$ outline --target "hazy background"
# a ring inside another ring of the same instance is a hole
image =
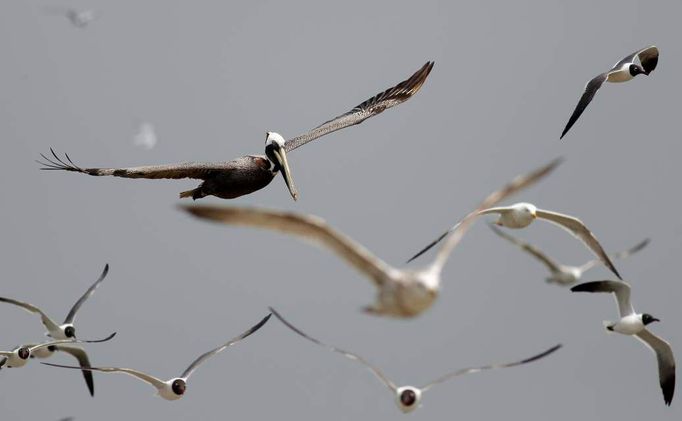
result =
[[[33,161],[52,146],[84,166],[127,166],[193,161],[221,161],[263,151],[266,129],[294,137],[414,73],[427,59],[437,62],[427,82],[415,98],[363,124],[332,134],[289,155],[301,198],[293,203],[280,176],[261,192],[229,202],[207,197],[202,203],[256,205],[318,214],[389,262],[398,264],[511,178],[561,155],[568,159],[549,179],[515,198],[580,217],[594,230],[608,251],[618,251],[651,236],[651,246],[617,267],[633,287],[634,306],[664,320],[652,329],[671,342],[682,357],[680,254],[680,70],[682,55],[679,2],[508,1],[490,2],[334,2],[112,1],[49,2],[3,0],[0,16],[0,65],[1,211],[2,295],[35,303],[59,321],[109,261],[110,276],[77,315],[78,334],[89,339],[118,331],[115,341],[89,347],[93,364],[132,367],[165,378],[179,375],[196,356],[255,324],[272,304],[298,326],[320,339],[357,352],[384,369],[395,382],[420,385],[452,369],[527,357],[561,341],[565,349],[534,365],[464,377],[430,390],[412,419],[681,419],[681,396],[667,409],[659,390],[655,357],[633,338],[606,335],[600,321],[617,317],[612,297],[580,294],[544,283],[545,267],[477,223],[446,266],[441,297],[423,316],[407,321],[366,316],[358,310],[374,300],[374,285],[329,252],[272,232],[224,227],[195,220],[177,210],[179,192],[196,187],[197,181],[143,181],[41,172]],[[71,414],[79,420],[164,419],[395,419],[400,413],[386,389],[361,366],[299,339],[274,319],[257,334],[206,363],[192,378],[185,398],[174,403],[155,398],[153,388],[127,376],[96,374],[96,397],[89,398],[81,374],[31,363],[25,368],[0,372],[0,411],[2,420],[54,420]],[[660,65],[653,74],[619,86],[606,84],[563,142],[557,140],[587,81],[629,53],[653,43],[661,49]],[[581,263],[591,256],[579,242],[547,223],[513,233],[534,242],[565,263]],[[1,349],[43,338],[39,319],[7,304],[0,307]],[[63,17],[45,15],[44,6],[56,4],[94,10],[100,17],[84,30],[75,28]],[[154,124],[159,143],[151,151],[135,146],[132,139],[141,120]],[[601,267],[589,272],[585,280],[607,279],[611,275]],[[50,361],[73,364],[67,354]]]

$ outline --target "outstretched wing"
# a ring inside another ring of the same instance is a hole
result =
[[[42,170],[59,170],[82,173],[94,176],[111,176],[127,178],[160,179],[182,179],[187,178],[204,180],[212,177],[219,172],[233,170],[232,162],[205,163],[187,163],[133,167],[127,168],[82,168],[73,163],[67,153],[64,159],[58,157],[54,151],[50,148],[53,158],[50,158],[43,154],[41,156],[45,162],[35,161],[42,165]]]
[[[675,386],[675,369],[676,365],[672,349],[669,343],[658,337],[648,330],[645,329],[635,336],[655,353],[657,357],[659,376],[659,382],[663,393],[665,404],[670,405],[673,398]]]
[[[104,279],[107,275],[109,270],[108,262],[105,266],[103,271],[98,279],[79,299],[74,305],[71,309],[63,323],[68,324],[73,323],[75,316],[77,312],[86,300],[93,294],[95,290]]]
[[[560,137],[561,140],[575,123],[592,100],[597,91],[606,80],[608,76],[608,72],[598,75],[587,83],[584,92],[564,129]]]
[[[579,239],[620,279],[622,278],[609,257],[595,236],[585,225],[581,220],[571,216],[545,210],[537,209],[535,214],[539,218],[544,219],[564,229]]]
[[[39,314],[41,318],[43,324],[49,332],[59,331],[60,329],[58,324],[46,315],[43,311],[36,307],[28,303],[23,302],[3,297],[0,297],[0,302],[4,302],[16,305],[23,308],[27,311],[32,313]]]
[[[540,249],[533,245],[515,237],[505,232],[494,225],[489,223],[488,226],[499,236],[511,242],[538,259],[546,265],[552,273],[560,271],[559,264],[544,253]]]
[[[593,281],[580,284],[571,288],[571,292],[589,292],[593,293],[598,292],[614,293],[621,317],[625,317],[635,313],[630,301],[631,290],[630,286],[625,282],[619,281],[603,280],[605,281]]]
[[[91,366],[89,359],[85,350],[79,347],[74,346],[62,345],[57,345],[55,350],[67,353],[71,355],[76,358],[82,370],[82,373],[90,394],[94,397],[94,381],[92,373],[89,369]]]
[[[650,240],[647,238],[629,249],[619,252],[612,254],[611,257],[612,260],[619,259],[624,259],[641,250],[649,244]],[[585,263],[585,264],[580,267],[583,272],[602,262],[598,259],[594,259]]]
[[[359,362],[364,365],[385,385],[392,391],[395,392],[398,387],[391,381],[378,369],[369,363],[364,359],[358,355],[326,344],[308,335],[293,325],[281,316],[277,311],[270,307],[269,309],[283,324],[296,333],[306,339],[318,345],[343,355],[348,358]]]
[[[384,91],[358,105],[351,110],[333,119],[326,122],[304,134],[287,140],[284,147],[287,153],[309,142],[325,135],[344,128],[361,123],[365,120],[378,114],[407,100],[420,90],[433,67],[434,62],[427,62],[427,63],[409,78],[401,82],[395,86]]]
[[[83,370],[96,371],[108,373],[123,373],[137,378],[148,383],[158,389],[162,389],[166,384],[160,379],[142,372],[133,369],[112,367],[96,367],[84,368],[72,366],[56,364],[45,362],[40,362],[42,364],[55,367],[72,369]]]
[[[632,62],[636,56],[641,64],[647,75],[655,69],[657,65],[659,54],[659,50],[654,46],[649,46],[633,53],[627,56],[617,63],[614,66],[612,70],[620,68],[623,64]]]
[[[189,378],[196,368],[206,360],[211,357],[221,352],[230,346],[235,344],[240,341],[249,336],[258,330],[268,321],[272,314],[269,314],[255,325],[240,335],[232,339],[226,343],[216,348],[201,355],[185,370],[181,376],[185,380]]]
[[[480,367],[465,368],[454,372],[449,373],[439,378],[420,389],[424,392],[433,386],[451,379],[458,376],[468,374],[475,373],[486,370],[512,367],[536,361],[549,355],[558,350],[563,345],[559,344],[541,353],[525,359],[524,360],[508,363],[501,363],[488,365]]]

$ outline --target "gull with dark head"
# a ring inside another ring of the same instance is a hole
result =
[[[97,340],[79,340],[75,339],[59,340],[55,340],[39,344],[28,344],[15,347],[12,351],[0,351],[0,367],[17,368],[25,366],[34,353],[44,348],[53,347],[78,343],[99,343],[108,341],[116,335],[116,331],[106,338]],[[79,369],[81,367],[73,367]]]
[[[670,405],[673,398],[675,386],[675,361],[672,349],[669,343],[657,336],[647,329],[647,325],[661,320],[647,313],[636,313],[631,303],[631,288],[627,283],[620,281],[605,280],[582,283],[571,288],[572,292],[613,293],[616,299],[621,319],[615,322],[605,322],[605,326],[608,331],[636,337],[656,354],[658,365],[660,386],[662,390],[665,404]]]
[[[659,50],[654,46],[650,46],[633,53],[627,56],[615,64],[609,71],[599,74],[587,83],[584,92],[563,131],[560,138],[563,138],[575,123],[592,100],[597,91],[602,85],[605,82],[619,83],[628,81],[640,74],[649,75],[656,67],[659,55]]]
[[[51,149],[51,156],[41,155],[45,162],[37,161],[42,165],[44,170],[59,170],[75,172],[96,176],[111,176],[127,178],[158,179],[183,179],[187,178],[204,180],[197,188],[180,193],[180,198],[191,198],[195,200],[211,195],[224,199],[231,199],[257,191],[268,185],[280,171],[294,201],[298,198],[298,192],[294,184],[287,158],[287,154],[297,148],[323,136],[353,125],[359,124],[369,118],[406,101],[419,91],[434,66],[434,62],[428,62],[409,78],[363,102],[345,113],[324,123],[302,135],[286,140],[279,133],[267,132],[265,142],[265,155],[247,155],[231,161],[211,163],[187,163],[126,168],[82,168],[74,164],[67,154],[62,159]]]
[[[396,403],[402,412],[407,413],[411,412],[420,406],[422,395],[434,386],[459,376],[487,370],[512,367],[532,362],[538,360],[547,356],[561,348],[560,344],[553,347],[541,353],[519,361],[507,363],[500,363],[477,367],[466,368],[448,373],[440,377],[421,387],[409,386],[410,385],[399,386],[385,376],[383,372],[358,355],[324,343],[310,336],[299,329],[286,320],[274,309],[270,308],[270,310],[283,324],[296,333],[306,339],[316,344],[335,352],[339,353],[352,360],[357,361],[365,366],[392,392],[396,399]]]
[[[90,298],[100,284],[107,276],[110,266],[106,264],[103,271],[99,277],[78,300],[71,308],[63,323],[60,324],[52,319],[43,311],[39,308],[31,304],[8,298],[0,297],[0,301],[18,306],[31,313],[40,315],[43,324],[47,330],[46,336],[59,340],[66,340],[76,338],[76,331],[74,323],[76,314],[88,298]],[[31,358],[47,358],[53,355],[57,351],[68,353],[77,359],[82,368],[87,368],[91,366],[86,352],[80,346],[75,346],[70,342],[62,343],[39,347],[32,351]],[[83,375],[90,394],[94,397],[94,380],[91,372],[83,369]]]
[[[268,314],[265,318],[245,332],[224,344],[201,355],[193,361],[190,365],[179,377],[175,377],[165,381],[158,378],[137,370],[127,368],[107,367],[91,367],[86,370],[89,370],[110,373],[122,373],[127,374],[147,383],[156,388],[158,396],[170,401],[177,400],[183,397],[186,391],[188,379],[199,366],[208,359],[223,351],[227,348],[239,342],[252,334],[261,328],[269,319],[272,315]],[[43,362],[42,364],[63,368],[76,369],[80,367],[62,365]]]
[[[548,283],[555,283],[559,285],[565,286],[574,284],[578,282],[586,271],[601,263],[600,259],[593,259],[580,266],[573,266],[561,264],[546,254],[537,247],[531,244],[513,236],[500,229],[496,226],[489,223],[489,227],[499,236],[512,243],[536,258],[544,264],[550,270],[550,276],[546,279]],[[649,239],[645,239],[631,248],[627,250],[613,254],[610,259],[624,259],[644,248],[649,243]]]
[[[560,227],[567,231],[577,238],[586,245],[591,252],[595,255],[620,279],[621,277],[617,270],[595,236],[585,225],[582,221],[574,217],[556,212],[539,209],[533,204],[521,202],[510,206],[500,207],[492,207],[478,211],[477,215],[493,214],[497,214],[498,218],[495,224],[504,227],[514,229],[521,229],[528,226],[537,219],[542,219]],[[425,253],[445,238],[451,232],[457,229],[458,223],[409,259],[408,263]]]
[[[374,282],[378,289],[376,303],[365,310],[373,314],[398,317],[415,317],[430,307],[437,297],[440,287],[442,270],[450,254],[479,215],[480,211],[533,184],[551,172],[560,163],[557,159],[539,169],[514,179],[507,185],[487,197],[476,210],[465,217],[458,225],[441,248],[431,264],[421,269],[413,270],[394,268],[368,251],[365,247],[330,226],[319,217],[291,212],[255,208],[190,205],[181,208],[197,217],[227,224],[263,228],[300,237],[331,249],[340,257]]]

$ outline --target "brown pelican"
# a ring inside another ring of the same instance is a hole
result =
[[[654,46],[650,46],[635,52],[627,56],[618,62],[608,71],[600,74],[593,78],[586,84],[585,89],[576,107],[562,133],[560,139],[564,137],[581,115],[585,109],[592,100],[597,91],[604,82],[621,83],[632,79],[639,74],[644,74],[648,76],[656,67],[659,55],[659,50]],[[637,58],[641,64],[636,63]]]
[[[257,331],[268,321],[271,315],[269,313],[265,318],[245,332],[222,345],[201,355],[191,363],[189,367],[178,377],[165,381],[137,370],[125,368],[107,367],[94,367],[88,368],[88,370],[97,371],[108,373],[124,373],[136,378],[147,383],[156,388],[158,396],[170,401],[181,399],[186,391],[188,379],[199,366],[208,359],[221,352]],[[63,368],[76,369],[81,369],[78,367],[47,363],[43,362],[42,364]]]
[[[302,337],[314,343],[332,351],[339,353],[352,360],[357,361],[366,367],[392,392],[396,399],[396,403],[402,412],[407,413],[411,412],[420,406],[421,398],[423,394],[434,386],[459,376],[494,369],[507,368],[517,366],[536,361],[549,355],[559,349],[562,345],[557,345],[541,353],[525,359],[516,362],[491,364],[486,366],[465,368],[448,373],[421,387],[409,386],[410,385],[399,386],[385,376],[383,372],[358,355],[326,344],[308,335],[293,325],[285,319],[274,309],[270,308],[270,310],[283,324]]]
[[[630,301],[631,289],[626,282],[606,280],[582,283],[573,287],[570,291],[577,292],[591,292],[614,293],[619,310],[620,318],[617,322],[604,322],[605,326],[608,331],[630,336],[634,336],[655,353],[657,358],[659,373],[659,381],[663,394],[665,404],[670,405],[672,401],[675,387],[675,360],[671,346],[664,340],[660,338],[647,329],[648,324],[661,321],[647,313],[637,314]]]
[[[498,218],[495,224],[508,228],[515,229],[521,229],[528,226],[537,219],[545,220],[561,228],[570,233],[577,238],[615,274],[620,279],[621,277],[617,270],[595,236],[585,225],[581,220],[571,216],[551,211],[539,209],[533,204],[521,202],[510,206],[500,207],[493,207],[478,211],[478,215],[493,214],[497,214]],[[457,228],[458,223],[408,260],[409,262],[417,258],[430,249],[447,236],[449,232]]]
[[[204,180],[197,188],[180,193],[180,197],[198,199],[211,195],[225,199],[231,199],[257,191],[268,185],[280,171],[292,196],[296,201],[298,193],[294,184],[287,159],[287,153],[307,143],[332,132],[357,124],[407,100],[419,91],[432,69],[434,62],[428,62],[409,78],[363,102],[342,115],[326,122],[302,135],[286,140],[280,134],[273,132],[266,132],[265,155],[247,155],[228,162],[204,163],[187,163],[126,168],[82,168],[74,164],[68,155],[61,159],[51,148],[52,158],[41,154],[44,162],[38,161],[43,170],[60,170],[77,172],[94,176],[112,176],[128,178],[161,179],[181,179],[188,178]]]
[[[441,272],[451,252],[478,216],[479,211],[487,208],[526,187],[533,184],[548,174],[559,164],[560,160],[555,160],[539,169],[528,174],[518,177],[501,189],[488,196],[475,211],[465,217],[444,243],[431,264],[418,270],[398,269],[391,266],[372,254],[360,244],[328,225],[319,217],[289,212],[252,208],[191,205],[181,207],[185,210],[198,217],[222,223],[264,228],[297,236],[329,248],[357,270],[372,280],[378,288],[376,303],[365,310],[369,313],[396,317],[414,317],[430,307],[437,297],[441,282]]]
[[[488,226],[499,236],[514,244],[531,255],[535,257],[545,265],[550,272],[550,276],[545,280],[549,283],[553,283],[564,286],[575,284],[580,280],[584,273],[602,262],[598,259],[593,259],[579,266],[573,266],[561,264],[550,257],[537,247],[513,236],[505,232],[492,224]],[[611,256],[611,259],[623,259],[628,257],[644,248],[649,243],[650,239],[646,239],[627,250],[616,253]]]

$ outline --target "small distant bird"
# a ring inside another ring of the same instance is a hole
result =
[[[274,309],[270,308],[270,310],[283,324],[296,333],[306,339],[331,351],[339,353],[352,360],[357,361],[367,367],[394,395],[398,406],[402,412],[407,413],[414,411],[420,404],[422,394],[434,386],[461,375],[469,374],[487,370],[512,367],[532,362],[548,356],[563,346],[557,345],[541,353],[517,362],[493,364],[479,367],[464,368],[444,375],[429,383],[422,387],[408,386],[398,386],[384,375],[383,372],[358,355],[326,344],[310,336],[299,329],[286,320]]]
[[[539,209],[534,205],[529,203],[518,203],[510,206],[490,208],[479,211],[477,215],[494,214],[498,214],[499,217],[495,224],[508,228],[515,229],[520,229],[528,226],[537,219],[542,219],[552,223],[562,228],[570,233],[580,240],[620,279],[622,278],[595,236],[585,225],[582,221],[574,217],[550,211]],[[458,225],[455,225],[407,261],[410,262],[420,256],[440,242],[444,238],[452,231],[456,229]]]
[[[614,293],[619,308],[620,318],[617,322],[605,322],[605,326],[608,331],[636,337],[656,354],[659,372],[659,380],[666,406],[670,405],[673,398],[675,386],[675,361],[671,345],[648,330],[646,326],[654,322],[661,321],[648,313],[639,314],[635,312],[630,300],[631,292],[630,286],[626,282],[605,280],[582,283],[570,289],[574,292],[599,292]]]
[[[560,264],[552,258],[548,256],[537,247],[513,236],[496,227],[495,225],[488,223],[489,227],[499,236],[518,246],[523,250],[535,257],[547,266],[551,274],[546,280],[549,283],[554,283],[565,286],[577,283],[585,272],[602,262],[598,259],[593,259],[580,266],[572,266]],[[610,259],[624,259],[644,248],[649,243],[650,239],[646,239],[626,251],[619,252],[612,255]]]
[[[159,396],[170,401],[179,399],[185,394],[187,386],[187,382],[189,378],[199,365],[208,359],[252,334],[261,328],[269,319],[272,316],[269,314],[257,324],[242,334],[232,339],[228,342],[216,348],[201,355],[183,372],[181,376],[165,381],[158,378],[139,371],[127,368],[105,367],[90,367],[88,370],[110,373],[123,373],[137,378],[155,387]],[[74,369],[81,369],[78,367],[55,364],[43,362],[42,364],[56,367]]]
[[[81,173],[96,176],[112,176],[128,178],[161,179],[179,179],[190,178],[203,180],[198,188],[180,193],[180,198],[200,199],[211,195],[225,199],[232,199],[260,190],[269,184],[280,171],[294,201],[298,199],[298,192],[294,184],[287,158],[288,153],[305,144],[332,132],[361,123],[367,119],[406,101],[419,91],[432,69],[434,62],[428,62],[409,78],[363,102],[347,112],[299,136],[286,140],[279,134],[274,132],[266,132],[265,155],[248,155],[228,162],[206,163],[187,163],[126,168],[82,168],[74,164],[66,153],[64,159],[58,157],[51,148],[52,158],[41,154],[45,162],[37,161],[46,170],[61,170]]]
[[[0,367],[19,368],[27,364],[33,353],[45,348],[78,343],[99,343],[108,341],[116,335],[116,331],[106,338],[97,340],[82,340],[72,339],[51,341],[40,344],[28,344],[15,347],[12,351],[0,351]],[[75,368],[80,369],[80,367],[76,367]]]
[[[648,76],[656,67],[659,55],[659,50],[654,45],[640,50],[627,56],[615,64],[609,71],[599,74],[587,83],[585,90],[561,135],[560,139],[564,137],[581,115],[585,109],[592,100],[597,91],[604,82],[618,83],[628,81],[640,74],[644,74]],[[635,63],[638,58],[640,64]]]
[[[133,141],[135,145],[143,148],[147,150],[153,149],[157,142],[157,138],[154,126],[150,123],[147,122],[140,124],[137,132],[134,137]]]
[[[263,228],[290,234],[329,248],[354,268],[374,282],[379,291],[374,304],[365,308],[366,312],[376,315],[399,317],[415,317],[430,307],[438,296],[441,282],[441,272],[450,254],[463,237],[465,233],[478,217],[478,210],[466,216],[443,245],[430,265],[417,270],[399,269],[391,266],[369,252],[366,248],[330,226],[317,216],[265,209],[193,205],[181,208],[197,217],[220,223]],[[559,164],[560,160],[555,160],[539,169],[528,174],[518,177],[501,189],[488,196],[479,207],[479,210],[488,208],[503,199],[533,184],[548,174]]]
[[[49,6],[45,8],[47,14],[62,16],[66,17],[73,26],[80,29],[85,29],[96,17],[94,10],[78,10],[73,8],[56,6]]]
[[[107,276],[110,266],[106,264],[103,271],[97,280],[78,300],[73,306],[62,324],[58,324],[39,308],[31,304],[4,297],[0,297],[0,301],[18,306],[29,312],[40,315],[43,324],[47,330],[46,336],[59,340],[64,340],[76,338],[76,330],[74,324],[76,314],[80,308],[85,302],[95,291],[100,284]],[[68,342],[37,348],[32,352],[31,357],[43,358],[47,358],[51,356],[57,351],[68,353],[77,359],[82,368],[90,368],[90,363],[87,354],[83,349]],[[94,396],[94,380],[91,372],[83,369],[83,375],[91,396]]]

